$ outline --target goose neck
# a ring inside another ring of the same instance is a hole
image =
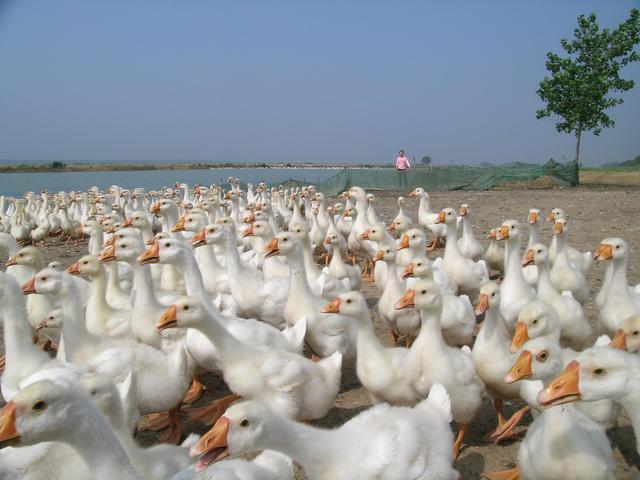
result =
[[[21,294],[16,287],[13,297],[15,300],[3,301],[2,310],[2,316],[4,320],[4,334],[5,356],[8,365],[18,365],[25,359],[24,354],[30,357],[35,355],[38,350],[33,344],[31,328],[28,322],[26,306]]]

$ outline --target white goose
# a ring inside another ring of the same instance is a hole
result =
[[[438,222],[439,217],[439,213],[432,210],[430,204],[430,195],[423,189],[418,187],[408,195],[411,197],[419,197],[419,202],[418,217],[420,225],[432,233],[433,237],[432,243],[428,247],[429,250],[434,250],[435,248],[442,247],[447,236],[447,230],[446,225]]]
[[[265,405],[257,401],[244,402],[233,405],[209,432],[191,450],[192,454],[203,455],[203,459],[211,461],[227,450],[232,456],[261,449],[275,450],[285,454],[301,465],[308,477],[320,480],[424,480],[432,479],[455,480],[459,475],[451,466],[451,455],[452,435],[449,427],[450,417],[449,397],[442,386],[434,386],[428,398],[413,408],[405,407],[392,407],[386,404],[377,405],[361,413],[336,429],[321,429],[296,422],[276,413]]]
[[[472,211],[469,204],[462,204],[459,211],[459,214],[462,219],[462,225],[463,229],[462,236],[458,241],[458,246],[461,253],[465,256],[475,261],[476,261],[482,258],[485,250],[475,237],[472,224]]]
[[[568,257],[567,244],[567,227],[565,218],[559,218],[555,221],[554,228],[554,237],[556,238],[557,250],[556,257],[550,270],[550,279],[554,286],[560,291],[570,291],[578,302],[583,304],[589,299],[590,293],[585,276],[582,271],[573,267]]]

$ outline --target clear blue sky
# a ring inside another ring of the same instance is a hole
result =
[[[573,157],[574,137],[556,133],[552,121],[535,119],[537,83],[545,74],[545,53],[559,48],[560,37],[572,35],[578,14],[597,12],[601,25],[616,26],[639,1],[468,1],[446,2],[408,1],[279,1],[44,0],[0,1],[0,159],[159,160],[373,162],[391,162],[400,146],[414,156],[431,155],[435,163],[534,162]],[[588,134],[583,143],[583,159],[586,165],[628,159],[640,154],[640,87],[624,95],[625,103],[611,111],[617,125],[596,138]],[[628,67],[623,75],[640,83],[640,65]]]

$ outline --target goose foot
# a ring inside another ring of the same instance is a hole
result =
[[[150,414],[142,416],[138,424],[138,430],[144,430],[159,431],[169,427],[170,425],[169,412],[158,413]]]
[[[226,410],[232,403],[241,398],[240,396],[234,394],[230,394],[213,402],[209,405],[202,407],[185,410],[184,413],[190,423],[201,423],[207,426],[213,425],[219,417],[223,415]]]
[[[510,418],[491,433],[485,437],[487,441],[492,441],[496,444],[498,444],[502,441],[513,438],[517,436],[513,431],[513,430],[521,421],[530,409],[530,407],[526,406],[513,414]]]
[[[518,467],[515,468],[510,470],[491,472],[486,472],[482,474],[482,477],[488,480],[520,480],[520,473]]]
[[[200,381],[198,377],[194,376],[191,386],[186,395],[183,401],[183,404],[192,404],[198,401],[203,395],[206,388]]]
[[[464,438],[470,427],[470,423],[463,423],[459,425],[459,430],[455,441],[453,446],[452,457],[454,462],[458,458],[460,451],[462,442]]]
[[[157,439],[159,443],[166,443],[176,445],[180,442],[182,436],[183,428],[181,424],[179,406],[168,412],[167,416],[168,422],[168,426],[167,430],[160,435]]]

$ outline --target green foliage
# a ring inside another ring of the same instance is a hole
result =
[[[58,169],[62,169],[65,168],[66,164],[60,161],[54,161],[49,164],[50,168]]]
[[[640,59],[634,47],[640,42],[640,12],[633,8],[628,19],[612,30],[605,28],[601,30],[594,13],[588,16],[580,15],[572,40],[562,39],[561,44],[568,56],[564,57],[551,52],[547,54],[546,66],[551,75],[541,80],[537,93],[546,105],[535,113],[538,118],[557,116],[556,128],[559,132],[575,134],[577,138],[576,163],[578,162],[580,137],[583,132],[592,131],[596,136],[601,133],[602,128],[612,128],[616,123],[605,111],[624,102],[622,98],[613,94],[628,91],[634,87],[634,81],[620,77],[620,70],[625,66]]]
[[[430,165],[432,161],[432,158],[429,156],[423,156],[421,160],[421,164],[426,165]]]

